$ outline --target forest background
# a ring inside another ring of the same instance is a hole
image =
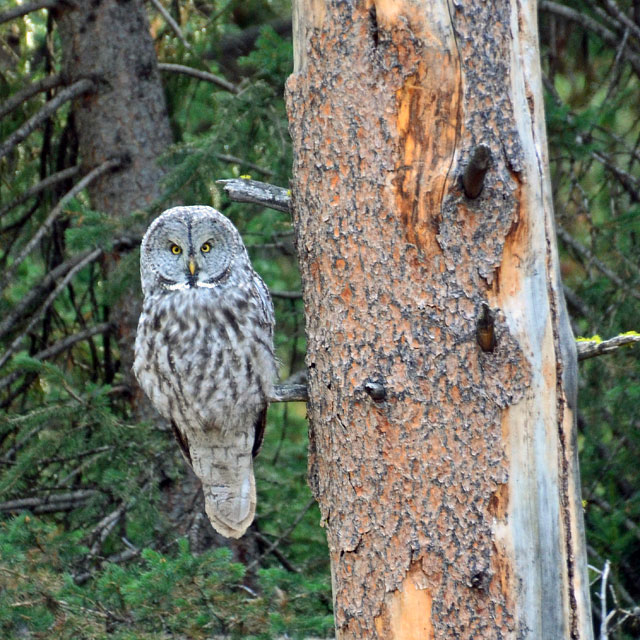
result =
[[[64,54],[66,36],[55,19],[54,1],[37,3],[44,8],[18,16],[27,3],[3,2],[0,8],[0,486],[0,636],[4,638],[207,638],[217,634],[246,638],[330,636],[333,630],[328,554],[318,512],[306,483],[307,432],[304,403],[277,403],[270,408],[265,445],[257,462],[258,516],[247,537],[231,545],[213,533],[202,514],[201,498],[168,431],[139,407],[127,365],[127,316],[138,297],[138,243],[147,221],[172,203],[213,205],[230,217],[242,232],[254,265],[273,291],[277,320],[276,344],[284,380],[304,369],[304,324],[290,214],[229,200],[217,179],[248,177],[287,187],[292,161],[283,94],[292,67],[290,3],[283,0],[153,0],[141,6],[145,11],[166,99],[170,140],[157,159],[163,176],[144,204],[122,215],[91,205],[90,194],[100,180],[132,160],[116,156],[92,174],[82,163],[82,123],[77,122],[71,106],[88,88],[69,81]],[[589,0],[560,3],[541,0],[539,17],[554,200],[566,297],[576,336],[606,338],[637,329],[640,287],[640,1]],[[640,371],[637,346],[580,362],[579,444],[595,626],[607,615],[610,639],[640,638]]]

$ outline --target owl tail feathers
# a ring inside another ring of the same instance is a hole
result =
[[[255,482],[252,468],[250,468],[243,478],[238,479],[238,484],[233,486],[225,485],[203,484],[205,499],[205,510],[210,521],[215,530],[222,535],[229,538],[240,538],[246,531],[254,519],[256,506],[256,497]]]

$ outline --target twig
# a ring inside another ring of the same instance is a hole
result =
[[[274,172],[269,169],[266,169],[255,164],[238,157],[232,155],[216,153],[215,157],[222,161],[241,165],[270,177],[275,175]]]
[[[292,565],[284,555],[276,548],[272,548],[271,552],[278,560],[283,566],[286,570],[292,573],[299,573],[299,569]],[[270,544],[267,538],[264,537],[261,533],[257,531],[252,531],[253,535],[262,543],[267,546]]]
[[[105,173],[118,167],[122,164],[120,159],[109,159],[96,167],[86,175],[77,183],[62,197],[36,232],[13,262],[7,273],[0,284],[0,289],[4,288],[5,284],[14,274],[17,268],[37,245],[56,219],[62,212],[66,203],[78,194],[92,182]]]
[[[167,23],[176,34],[187,50],[191,50],[191,45],[187,41],[184,36],[178,24],[170,14],[164,7],[159,0],[151,0],[151,2],[158,11],[160,13]]]
[[[102,249],[95,249],[90,253],[72,269],[68,273],[49,296],[37,314],[34,315],[24,331],[18,336],[15,339],[0,359],[0,368],[4,365],[17,349],[25,336],[29,333],[47,309],[75,275],[79,271],[102,254]]]
[[[555,15],[560,16],[570,21],[575,22],[587,30],[594,33],[609,45],[615,48],[619,42],[619,36],[586,14],[561,4],[547,0],[541,0],[538,4],[539,11],[546,11]],[[640,56],[633,53],[627,48],[624,54],[624,56],[631,64],[636,74],[640,73]]]
[[[232,93],[237,94],[239,91],[238,87],[225,79],[206,71],[200,70],[189,66],[170,63],[158,63],[158,69],[161,71],[172,72],[190,76],[198,79],[212,83]]]
[[[87,79],[81,79],[61,91],[41,109],[8,137],[4,142],[0,144],[0,158],[5,156],[36,129],[46,120],[59,108],[65,103],[86,92],[92,90],[95,86],[91,80]]]
[[[22,298],[13,310],[0,323],[0,337],[2,337],[11,330],[25,311],[37,300],[41,299],[51,285],[63,276],[89,254],[89,250],[74,256],[45,275],[40,283],[35,286],[26,294]]]
[[[579,254],[585,258],[595,266],[602,273],[621,289],[627,292],[635,298],[640,300],[640,292],[626,283],[608,267],[597,258],[594,255],[589,249],[577,241],[564,229],[557,224],[557,234],[566,244],[570,246]]]
[[[284,188],[258,181],[239,178],[237,179],[225,179],[215,181],[219,184],[223,185],[223,189],[231,200],[248,203],[257,204],[276,210],[284,212],[289,212],[291,199],[290,191]]]
[[[311,498],[303,508],[290,526],[275,540],[264,550],[260,556],[247,565],[246,571],[249,572],[258,565],[261,560],[279,546],[282,541],[289,536],[301,521],[305,515],[315,502],[315,498]]]
[[[125,512],[126,507],[124,503],[121,503],[116,509],[100,520],[89,535],[89,539],[94,541],[89,551],[89,557],[94,557],[98,555],[104,542],[111,532],[115,528]]]
[[[41,79],[28,85],[5,100],[0,107],[0,119],[4,117],[14,109],[38,93],[52,89],[64,83],[65,79],[63,74],[48,75]]]
[[[1,14],[0,15],[0,24],[4,23],[32,12],[45,8],[50,9],[55,7],[59,4],[58,0],[40,0],[37,2],[25,3],[7,11]]]
[[[0,208],[0,218],[9,211],[23,203],[30,198],[51,187],[63,181],[76,176],[81,169],[77,165],[52,174],[28,189],[10,203]]]

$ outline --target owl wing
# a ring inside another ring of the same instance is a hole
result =
[[[267,286],[257,273],[254,272],[252,280],[251,294],[257,302],[260,313],[259,322],[269,329],[269,336],[273,338],[274,314],[273,303]]]

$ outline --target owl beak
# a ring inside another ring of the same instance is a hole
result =
[[[191,259],[190,257],[188,265],[189,271],[192,276],[194,275],[196,270],[196,266],[194,261],[192,257]]]

